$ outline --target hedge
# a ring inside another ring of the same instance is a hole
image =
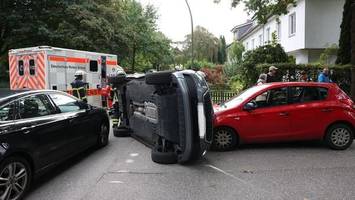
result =
[[[330,76],[331,80],[339,85],[346,93],[350,94],[351,80],[351,71],[352,65],[332,65],[310,64],[303,64],[281,63],[276,64],[261,64],[256,66],[258,73],[268,73],[268,68],[272,65],[278,68],[278,77],[280,81],[299,81],[301,71],[305,71],[308,75],[311,81],[317,81],[319,73],[323,70],[324,67],[328,67],[330,70]]]

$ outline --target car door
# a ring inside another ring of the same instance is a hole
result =
[[[46,96],[46,95],[41,94],[25,96],[17,101],[18,108],[16,114],[15,126],[17,134],[21,135],[21,137],[26,142],[20,143],[24,145],[16,148],[30,149],[34,150],[31,153],[34,157],[40,168],[46,167],[63,159],[71,153],[67,149],[67,126],[64,117],[57,113],[55,109]]]
[[[331,112],[327,103],[326,99],[328,95],[328,90],[327,88],[312,86],[295,86],[290,88],[290,104],[292,104],[290,111],[290,117],[291,121],[290,134],[292,134],[295,139],[317,139],[321,138],[324,133],[324,129],[327,123],[326,124],[327,113]]]
[[[90,115],[89,106],[83,106],[84,104],[83,102],[79,102],[77,99],[65,94],[55,93],[50,93],[49,95],[52,100],[66,119],[67,119],[70,144],[70,147],[74,152],[91,145],[95,143],[97,138],[96,132],[96,128],[97,124],[92,122],[95,122],[95,117]]]
[[[242,113],[238,118],[240,127],[244,133],[244,137],[248,140],[254,142],[258,142],[279,141],[287,139],[287,134],[289,130],[290,126],[289,112],[289,108],[287,96],[288,94],[287,87],[281,87],[268,90],[258,95],[248,102],[246,103],[252,103],[256,105],[255,109],[246,111],[245,109]]]

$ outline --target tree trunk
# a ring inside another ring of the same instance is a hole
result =
[[[351,30],[351,48],[352,46],[351,61],[352,66],[351,75],[351,96],[354,101],[355,101],[355,13],[355,3],[353,3],[352,6],[352,13]]]

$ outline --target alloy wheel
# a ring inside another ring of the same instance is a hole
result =
[[[217,130],[214,136],[215,138],[215,146],[219,149],[227,149],[231,147],[233,139],[232,137],[233,137],[231,132],[227,130],[222,129],[218,129],[220,130]]]
[[[19,162],[14,162],[10,163],[4,167],[0,174],[0,200],[16,200],[20,198],[24,192],[25,191],[28,180],[28,173],[26,168],[25,165]]]
[[[348,144],[350,140],[351,134],[346,128],[335,128],[331,133],[331,142],[335,145],[339,147],[342,147]]]

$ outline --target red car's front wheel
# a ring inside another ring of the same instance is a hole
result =
[[[214,136],[212,146],[213,149],[221,151],[226,151],[231,150],[236,147],[237,143],[238,143],[237,138],[235,131],[230,128],[225,128],[225,127],[223,128],[219,128],[215,129],[214,134]]]

